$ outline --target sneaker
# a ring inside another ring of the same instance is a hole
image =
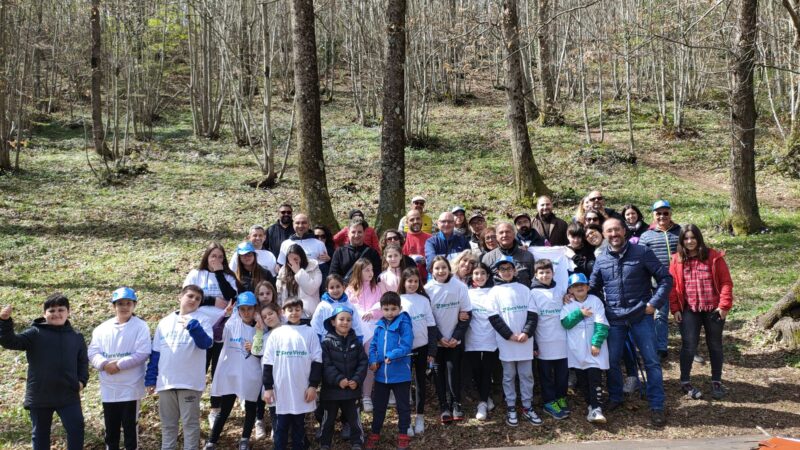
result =
[[[557,401],[553,401],[545,404],[543,410],[552,417],[557,420],[562,420],[567,418],[567,414],[566,414],[561,410],[560,406]]]
[[[705,364],[705,359],[701,356],[696,354],[693,359],[693,362],[700,364]]]
[[[239,442],[239,450],[250,450],[250,446],[249,439],[247,438],[241,438]]]
[[[588,408],[588,413],[586,419],[589,423],[602,424],[606,424],[607,420],[603,414],[601,407],[593,408],[590,405]]]
[[[410,446],[410,439],[408,435],[402,434],[398,434],[397,439],[397,450],[407,450]]]
[[[366,442],[364,446],[365,449],[370,450],[376,449],[379,443],[380,439],[380,435],[378,434],[370,433],[367,438]]]
[[[542,420],[532,408],[523,408],[522,416],[529,422],[534,426],[538,426],[542,425],[543,421]]]
[[[712,398],[716,400],[720,400],[724,398],[727,392],[727,390],[721,382],[717,381],[712,381]]]
[[[518,426],[518,420],[516,408],[512,407],[509,407],[507,411],[506,418],[506,424],[512,427],[514,427]]]
[[[637,376],[629,376],[625,378],[623,385],[623,394],[631,394],[636,392],[639,388],[639,380]]]
[[[387,407],[391,408],[395,408],[396,406],[396,401],[393,390],[392,392],[391,390],[390,393],[388,401],[388,405]]]
[[[351,436],[351,430],[350,425],[349,423],[345,423],[342,425],[342,429],[340,433],[340,438],[344,441],[349,441]]]
[[[216,408],[209,410],[209,414],[208,418],[209,424],[209,429],[213,428],[215,422],[220,413],[220,410]]]
[[[362,401],[363,411],[366,412],[372,412],[373,410],[373,405],[372,401],[370,397],[363,397]]]
[[[453,417],[450,411],[448,410],[444,410],[446,411],[442,411],[440,415],[440,419],[441,423],[445,424],[449,423],[453,421]]]
[[[689,399],[697,400],[702,398],[702,392],[698,389],[694,387],[688,382],[682,382],[681,387],[682,391],[686,394]]]
[[[266,430],[265,425],[263,420],[257,420],[255,424],[255,439],[257,440],[264,439],[266,436]]]
[[[213,443],[209,442],[208,441],[204,447],[204,450],[214,450],[216,449],[216,445]]]
[[[350,450],[362,450],[362,445],[360,444],[352,444],[350,448],[352,449]]]
[[[610,412],[619,409],[624,405],[622,404],[624,403],[611,400],[609,400],[606,405],[606,411]]]
[[[488,406],[486,402],[480,402],[477,407],[477,412],[475,416],[476,419],[482,421],[486,420],[488,416]]]
[[[662,410],[653,409],[651,412],[651,425],[656,428],[661,428],[666,424],[666,420],[664,411]]]
[[[453,420],[457,421],[461,421],[464,420],[465,415],[462,407],[460,403],[454,401],[453,405],[452,414]]]
[[[414,428],[413,426],[409,426],[406,433],[409,437],[413,437],[414,435]]]
[[[420,435],[424,433],[425,426],[424,421],[424,417],[421,413],[416,416],[414,427],[415,435]]]
[[[489,413],[495,409],[495,405],[492,398],[490,397],[489,397],[487,403],[487,407]]]
[[[566,397],[562,397],[557,400],[556,401],[563,412],[568,416],[571,414],[571,410],[567,401]]]

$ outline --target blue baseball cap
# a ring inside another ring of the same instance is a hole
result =
[[[493,263],[491,268],[492,270],[496,270],[501,264],[508,263],[514,266],[515,266],[514,261],[512,257],[507,255],[504,255]]]
[[[255,252],[255,248],[251,242],[247,241],[246,241],[239,244],[236,249],[236,253],[239,255],[243,255],[249,253],[253,253]]]
[[[671,209],[671,204],[666,200],[661,199],[661,200],[656,201],[652,206],[651,211],[655,211],[658,209],[664,208]]]
[[[349,306],[344,304],[340,304],[335,307],[332,311],[328,319],[332,319],[336,317],[337,315],[344,312],[350,313],[352,317],[354,314],[353,310]]]
[[[252,292],[246,291],[237,296],[237,306],[256,306],[257,302],[256,296]]]
[[[575,273],[571,275],[570,275],[568,279],[568,287],[571,287],[576,284],[584,284],[588,285],[588,281],[586,277],[583,273]]]
[[[132,288],[126,287],[121,287],[112,292],[111,302],[114,303],[119,300],[126,299],[134,301],[138,301],[136,293]]]

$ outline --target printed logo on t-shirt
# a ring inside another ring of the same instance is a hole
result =
[[[415,322],[427,319],[425,313],[421,313],[411,317],[413,323],[414,322]]]
[[[434,304],[435,309],[451,309],[459,306],[459,302],[457,300],[452,302],[440,303]]]
[[[514,305],[510,306],[507,306],[501,307],[501,312],[515,312],[524,311],[528,309],[528,305]]]
[[[539,315],[542,316],[546,316],[553,315],[560,316],[561,311],[560,307],[559,309],[542,309],[539,311]]]
[[[101,354],[104,358],[109,359],[116,359],[126,357],[131,355],[133,353],[129,352],[111,353],[101,352]]]
[[[308,357],[308,352],[304,350],[285,350],[275,349],[275,357],[287,357],[291,358],[296,357]]]
[[[491,312],[489,310],[479,306],[477,306],[474,304],[473,303],[472,312],[473,314],[478,313],[487,313]]]

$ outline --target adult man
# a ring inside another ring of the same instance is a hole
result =
[[[474,212],[469,216],[468,224],[470,232],[469,235],[468,242],[472,250],[479,256],[482,252],[480,242],[480,237],[486,227],[486,220],[482,213],[478,212]]]
[[[532,228],[538,232],[545,240],[545,245],[560,246],[568,245],[567,230],[568,224],[563,220],[555,216],[553,212],[553,205],[550,196],[540,196],[537,202],[537,213],[532,222]]]
[[[415,261],[417,267],[420,275],[420,282],[424,283],[427,278],[427,271],[425,255],[425,243],[432,235],[421,231],[422,227],[422,217],[419,210],[411,209],[404,218],[408,226],[408,231],[405,236],[405,240],[402,250],[403,254],[411,258]]]
[[[361,258],[367,258],[372,263],[373,269],[373,277],[376,281],[381,271],[381,259],[377,251],[369,246],[365,242],[365,231],[366,227],[363,219],[359,217],[355,217],[350,222],[348,228],[349,243],[336,249],[331,260],[331,264],[330,273],[335,273],[343,277],[346,283],[348,282],[352,273],[352,269],[356,261]]]
[[[330,261],[331,257],[327,254],[327,250],[324,244],[310,231],[309,220],[307,215],[301,213],[296,215],[293,220],[293,225],[295,232],[286,240],[281,244],[279,255],[277,259],[277,266],[283,266],[286,262],[286,253],[289,247],[293,244],[297,244],[301,246],[306,253],[307,258],[316,260],[320,263],[324,263]]]
[[[597,190],[592,190],[585,198],[585,207],[591,208],[599,211],[603,210],[609,218],[613,217],[618,219],[624,223],[624,217],[623,217],[613,209],[605,207],[605,199],[601,191]]]
[[[625,228],[621,220],[611,217],[603,225],[603,233],[608,245],[597,258],[589,283],[591,291],[596,294],[604,293],[607,318],[610,324],[608,343],[610,368],[608,375],[609,403],[606,410],[610,411],[619,407],[623,400],[623,380],[620,364],[628,334],[630,333],[643,358],[647,377],[647,397],[651,410],[651,425],[661,427],[666,423],[664,412],[664,393],[662,371],[655,346],[653,313],[668,301],[668,296],[672,286],[672,279],[667,268],[660,263],[654,253],[646,247],[629,243],[625,238]],[[654,291],[650,278],[655,278],[657,284]]]
[[[643,233],[639,240],[639,245],[643,245],[652,250],[661,263],[668,269],[670,264],[672,254],[676,253],[681,228],[678,224],[673,222],[671,204],[665,200],[658,200],[652,205],[653,222],[648,230]],[[668,321],[669,307],[668,302],[655,312],[656,348],[661,358],[666,358],[668,354]]]
[[[460,234],[469,240],[469,231],[466,218],[465,209],[461,206],[456,206],[452,208],[451,212],[454,216],[454,232]]]
[[[419,211],[422,221],[422,226],[421,231],[430,234],[436,231],[432,218],[424,212],[426,201],[424,197],[420,196],[415,196],[412,200],[411,209]],[[409,232],[405,217],[402,217],[397,228],[405,233]]]
[[[293,212],[292,205],[288,203],[284,203],[279,206],[278,210],[279,216],[278,220],[267,229],[267,242],[266,246],[268,251],[272,252],[275,258],[279,256],[281,244],[291,236],[295,231],[292,225],[292,216]]]
[[[495,227],[499,246],[482,257],[482,262],[492,268],[497,260],[507,256],[511,256],[513,260],[517,273],[517,278],[520,283],[530,288],[533,274],[534,256],[523,248],[520,245],[515,238],[515,233],[514,228],[510,223],[502,222]]]
[[[349,213],[348,219],[351,221],[356,218],[361,218],[364,222],[365,229],[364,236],[364,242],[372,248],[379,252],[380,252],[380,248],[379,239],[374,228],[370,227],[366,221],[363,211],[359,209],[352,209]],[[336,247],[340,247],[349,243],[349,225],[335,234],[333,238]]]
[[[525,248],[533,246],[544,246],[544,239],[536,230],[531,227],[531,218],[529,214],[525,213],[521,213],[514,217],[514,225],[517,229],[517,234],[516,236],[517,242]]]
[[[440,255],[445,256],[448,260],[452,260],[456,256],[463,251],[469,249],[466,239],[454,231],[455,222],[454,215],[449,212],[444,212],[439,217],[437,224],[440,230],[425,242],[425,249],[426,267],[430,270],[434,258]]]

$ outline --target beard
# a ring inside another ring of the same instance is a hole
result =
[[[285,215],[280,217],[280,223],[285,226],[286,225],[291,225],[293,220],[291,216],[285,216]]]

